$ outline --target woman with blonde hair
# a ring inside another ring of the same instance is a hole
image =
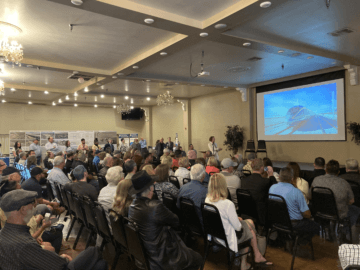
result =
[[[219,211],[222,221],[230,249],[232,249],[236,254],[238,251],[238,244],[247,241],[251,239],[251,245],[253,249],[255,257],[255,263],[265,266],[269,266],[273,264],[271,262],[267,262],[258,249],[254,224],[252,220],[244,220],[240,217],[238,217],[236,211],[234,203],[227,199],[228,193],[227,185],[225,177],[222,174],[218,173],[211,176],[208,187],[208,193],[204,203],[213,204]],[[246,261],[246,256],[242,256],[241,261],[241,269],[249,269],[250,265]],[[241,239],[236,236],[236,231],[242,231]],[[220,244],[225,246],[225,241],[218,239],[215,240]]]
[[[187,169],[189,165],[189,160],[187,157],[183,157],[179,159],[179,167],[177,171],[176,169],[175,175],[178,179],[180,186],[180,188],[183,184],[183,178],[190,178],[190,171]]]
[[[179,189],[174,186],[176,185],[174,185],[168,181],[169,175],[169,171],[168,166],[164,164],[159,164],[155,170],[155,176],[156,174],[159,178],[156,182],[154,186],[154,190],[160,201],[162,201],[162,193],[164,192],[168,192],[172,194],[173,196],[177,197],[179,192]]]
[[[206,168],[206,173],[210,174],[211,172],[218,173],[220,172],[219,168],[215,167],[219,164],[218,163],[215,157],[214,156],[210,156],[212,157],[209,157]]]
[[[142,170],[144,170],[150,175],[155,175],[155,172],[152,165],[147,165],[143,167]]]
[[[169,176],[174,176],[174,172],[171,169],[173,162],[172,158],[170,157],[172,156],[163,156],[162,161],[161,159],[161,164],[166,165],[168,166]]]
[[[115,195],[112,209],[118,214],[124,217],[128,217],[128,209],[132,202],[132,198],[129,193],[129,189],[132,185],[132,183],[131,179],[125,179],[121,181],[120,181],[117,187]]]
[[[288,167],[292,169],[294,173],[294,177],[293,186],[299,189],[302,193],[304,197],[307,204],[309,204],[309,200],[307,196],[308,196],[309,190],[309,185],[307,181],[300,177],[300,168],[297,162],[289,162],[287,166]]]

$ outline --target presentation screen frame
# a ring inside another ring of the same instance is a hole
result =
[[[347,141],[346,126],[346,119],[345,86],[345,70],[338,71],[309,77],[274,84],[258,87],[256,89],[256,95],[255,99],[256,105],[256,128],[258,140],[262,140],[274,142],[290,142],[327,141]],[[343,108],[337,112],[338,115],[338,119],[343,119],[343,121],[338,121],[338,126],[339,134],[314,134],[309,136],[309,139],[304,139],[304,137],[309,135],[294,135],[289,136],[285,135],[265,135],[264,122],[263,122],[259,122],[259,114],[261,114],[264,121],[264,99],[259,100],[259,94],[264,95],[270,92],[276,93],[277,92],[281,92],[285,90],[291,90],[299,88],[299,87],[308,85],[315,86],[328,83],[337,82],[337,105],[343,104]]]

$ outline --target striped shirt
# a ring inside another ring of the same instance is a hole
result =
[[[30,235],[28,226],[15,224],[6,223],[4,227],[0,232],[0,254],[1,270],[16,270],[33,269],[46,270],[67,269],[67,264],[66,260],[55,253],[42,249],[35,239]]]

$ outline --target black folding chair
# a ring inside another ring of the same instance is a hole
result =
[[[120,215],[117,214],[114,210],[110,209],[110,213],[109,215],[113,234],[113,238],[116,250],[116,254],[112,265],[112,270],[114,270],[116,267],[119,257],[122,253],[129,255],[127,239],[126,238],[125,229],[124,218]]]
[[[162,192],[162,197],[164,206],[165,206],[172,212],[178,216],[180,216],[180,212],[176,205],[177,201],[177,198],[172,195],[171,193],[167,192]]]
[[[180,188],[180,186],[178,178],[175,176],[169,176],[169,182],[175,185],[175,188],[176,186],[179,190]]]
[[[244,177],[247,177],[251,175],[252,174],[250,170],[241,170],[241,171],[244,175]]]
[[[312,211],[313,216],[318,218],[322,220],[326,220],[335,222],[335,223],[339,224],[338,229],[338,235],[340,235],[340,245],[342,244],[346,234],[344,226],[348,226],[350,233],[350,237],[352,241],[352,236],[350,219],[347,217],[340,219],[337,208],[335,197],[333,192],[331,189],[323,187],[314,187],[311,189],[312,195]]]
[[[144,266],[146,270],[150,270],[150,268],[145,249],[137,227],[136,223],[131,220],[132,219],[124,218],[127,222],[128,223],[124,225],[125,227],[125,232],[128,243],[128,249],[130,254],[139,262]]]
[[[245,215],[247,217],[253,220],[255,224],[256,225],[259,221],[258,213],[257,208],[257,204],[255,200],[253,198],[249,190],[243,189],[238,189],[237,188],[236,193],[238,204],[238,209],[237,211],[239,216]],[[262,224],[260,225],[264,225],[266,224]]]
[[[71,217],[71,213],[69,204],[64,188],[61,184],[58,184],[58,186],[62,199],[63,204],[66,210],[67,210],[67,214],[70,214],[70,218]]]
[[[68,241],[68,239],[75,223],[77,219],[77,214],[75,209],[76,209],[73,199],[73,197],[70,191],[66,191],[65,193],[69,204],[70,210],[71,215],[73,216],[71,224],[66,238],[66,241]]]
[[[49,181],[50,180],[46,180],[46,185],[48,197],[49,201],[51,201],[55,199],[55,196],[53,192],[52,187]]]
[[[86,228],[90,233],[88,240],[86,244],[86,249],[90,244],[90,242],[93,237],[97,234],[97,224],[93,209],[94,208],[94,204],[92,200],[89,197],[85,196],[79,196],[80,201],[80,205],[83,211],[85,220],[85,224]]]
[[[102,176],[98,176],[99,189],[101,190],[102,188],[108,185],[106,178]]]
[[[183,185],[187,184],[187,183],[191,182],[191,179],[189,178],[183,178]]]
[[[94,210],[97,223],[98,227],[98,233],[103,239],[100,249],[101,251],[103,250],[106,243],[110,243],[114,245],[115,247],[115,245],[113,241],[113,237],[110,231],[108,220],[107,220],[105,212],[103,208],[99,203],[95,202],[94,203]]]
[[[256,153],[255,149],[255,145],[254,140],[248,140],[247,142],[247,146],[245,152],[245,156],[247,152],[251,152]]]
[[[80,224],[81,225],[77,236],[74,243],[73,248],[75,251],[79,238],[80,240],[80,237],[84,228],[85,226],[85,228],[90,230],[90,234],[88,239],[87,241],[86,248],[89,246],[90,242],[91,239],[94,234],[92,229],[88,226],[86,217],[85,212],[82,205],[83,205],[83,200],[80,195],[76,194],[78,193],[74,193],[72,194],[77,220]]]
[[[58,183],[54,183],[56,194],[56,196],[60,202],[60,205],[65,207],[67,209],[65,205],[64,200],[61,193],[60,188]]]
[[[214,244],[214,237],[221,240],[225,241],[225,248],[227,253],[228,265],[229,269],[231,269],[234,261],[235,257],[234,251],[230,249],[220,214],[218,209],[213,205],[205,203],[202,203],[201,208],[203,220],[204,228],[205,235],[211,235],[211,241],[207,236],[205,239],[205,254],[203,262],[201,269],[203,269],[210,250],[210,246]],[[251,246],[251,240],[249,240],[238,244],[238,250],[240,250],[248,247],[249,248],[248,252],[242,253],[238,255],[242,256],[250,253],[252,258],[251,263],[254,270],[255,265],[254,256],[253,250]]]
[[[356,182],[349,180],[346,181],[350,184],[350,185],[353,192],[355,201],[353,205],[358,206],[356,207],[360,207],[360,185]]]
[[[258,144],[257,153],[265,153],[266,155],[267,158],[267,154],[266,143],[264,140],[258,140]]]
[[[289,235],[293,238],[295,237],[292,253],[291,270],[293,269],[297,248],[298,240],[300,233],[294,230],[291,222],[286,202],[282,196],[273,194],[269,194],[268,202],[267,221],[270,227],[268,235],[268,243],[270,238],[270,234],[274,231],[280,231],[285,233]],[[312,240],[310,240],[310,244],[312,253],[312,258],[314,261],[314,252],[313,247]]]
[[[349,265],[343,270],[360,270],[360,265]]]

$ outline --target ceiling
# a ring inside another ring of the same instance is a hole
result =
[[[1,99],[9,103],[13,102],[63,106],[71,105],[112,107],[116,104],[126,103],[135,106],[156,106],[156,96],[169,90],[176,99],[188,99],[224,91],[233,91],[237,88],[248,88],[275,80],[321,70],[327,71],[341,69],[344,64],[360,65],[360,18],[357,13],[360,8],[360,2],[356,0],[332,1],[328,9],[324,1],[302,0],[273,0],[269,8],[260,8],[260,0],[182,0],[83,0],[83,5],[75,6],[68,0],[2,0],[0,20],[17,25],[23,32],[15,38],[24,48],[24,59],[20,68],[9,63],[0,62],[0,80],[4,81],[6,90]],[[327,33],[349,27],[353,32],[336,38]],[[89,81],[82,82],[68,78],[75,72],[91,77]],[[201,63],[210,76],[195,77],[201,70]],[[155,23],[147,24],[143,21],[151,17]],[[252,57],[262,58],[257,61],[250,61]],[[201,37],[199,33],[207,33],[207,37]],[[225,24],[224,28],[218,28],[218,24]]]

